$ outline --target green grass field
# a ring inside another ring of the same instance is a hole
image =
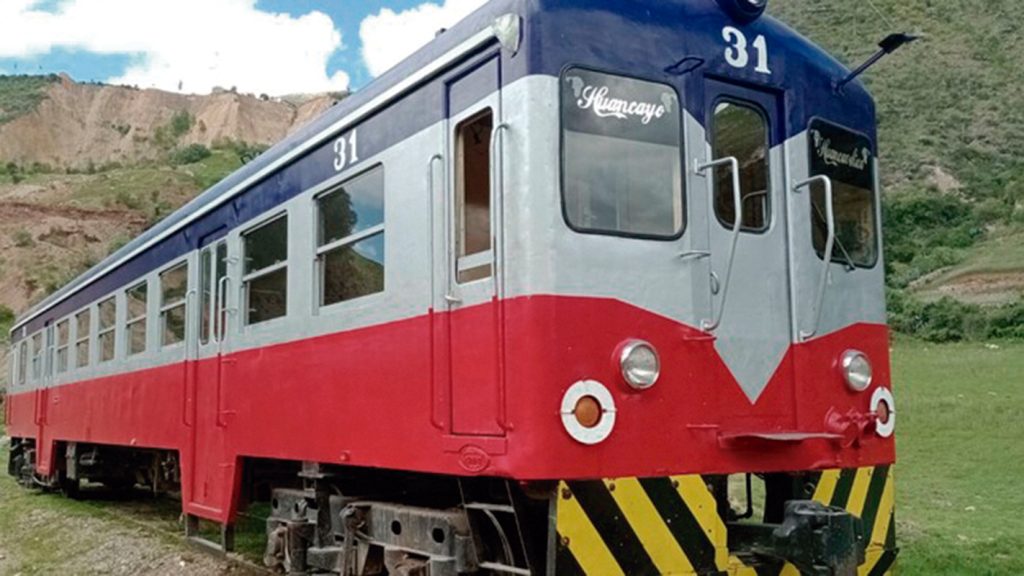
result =
[[[1024,575],[1024,356],[1024,345],[930,345],[913,341],[898,341],[894,347],[894,375],[898,414],[897,512],[900,528],[901,576]],[[64,555],[80,547],[96,546],[107,537],[103,530],[71,537],[71,547],[53,545],[65,541],[85,517],[105,521],[99,524],[115,536],[126,531],[125,522],[156,529],[154,546],[167,546],[167,534],[179,529],[176,508],[145,502],[76,502],[20,490],[5,476],[0,477],[0,547],[21,560],[18,564],[28,574],[43,574],[57,568],[69,568]],[[63,520],[36,533],[19,528],[19,518],[47,517],[56,512]],[[258,561],[261,543],[243,538],[245,557]],[[263,525],[257,521],[245,532],[260,533]],[[6,447],[0,449],[0,456],[6,464]]]
[[[898,420],[897,511],[900,529],[902,575],[1024,575],[1024,420],[1024,345],[1001,345],[997,350],[983,344],[933,346],[915,342],[898,342],[894,349],[894,373]]]

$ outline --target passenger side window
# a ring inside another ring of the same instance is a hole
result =
[[[717,159],[736,157],[739,163],[743,223],[742,230],[749,232],[764,232],[770,225],[769,168],[769,135],[766,115],[754,105],[732,101],[724,101],[716,104],[713,125],[713,157]],[[731,230],[736,217],[731,169],[727,166],[716,168],[714,180],[714,202],[716,214],[723,226]]]
[[[344,184],[337,190],[328,193],[318,199],[318,249],[317,253],[320,282],[320,305],[326,306],[382,292],[385,286],[384,168],[378,167]]]
[[[76,324],[76,367],[80,368],[88,366],[90,362],[91,309],[87,309],[78,313],[75,318]]]
[[[462,123],[457,130],[455,225],[457,259],[456,261],[458,283],[466,283],[488,278],[493,275],[492,265],[493,261],[491,221],[491,192],[490,173],[491,163],[490,142],[493,129],[493,113],[489,110]]]
[[[188,263],[183,263],[160,274],[161,294],[160,321],[162,346],[168,346],[184,342],[186,327],[186,306],[188,279]]]
[[[126,291],[126,327],[125,334],[127,356],[132,356],[145,352],[147,345],[147,331],[146,327],[148,292],[148,283],[144,282]]]
[[[100,356],[99,361],[101,363],[113,360],[115,356],[116,301],[114,296],[98,304],[98,339]]]
[[[41,331],[32,337],[32,379],[37,382],[41,380],[42,376],[43,348],[43,335]]]
[[[25,386],[27,382],[28,350],[28,343],[23,340],[19,347],[17,384],[21,386]]]
[[[287,263],[288,241],[288,215],[283,215],[243,235],[245,261],[243,282],[245,301],[245,325],[253,325],[285,316],[287,312]]]
[[[57,324],[57,338],[56,361],[56,373],[61,374],[67,372],[69,365],[69,348],[70,326],[70,321],[66,319]]]

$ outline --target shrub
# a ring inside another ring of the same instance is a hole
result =
[[[13,239],[16,247],[22,248],[26,248],[34,246],[35,242],[31,234],[27,230],[19,229],[13,233]]]
[[[206,159],[211,156],[211,152],[206,146],[199,144],[193,144],[184,148],[180,148],[173,153],[171,160],[174,165],[181,165],[192,164]]]
[[[191,129],[194,123],[194,119],[188,111],[181,111],[176,113],[172,118],[170,124],[171,135],[176,139],[188,133]]]

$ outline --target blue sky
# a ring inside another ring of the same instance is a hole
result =
[[[216,87],[236,87],[243,92],[279,94],[359,88],[431,38],[438,28],[451,26],[486,0],[0,0],[0,74],[38,74],[66,72],[78,81],[97,81],[176,91],[205,93]]]

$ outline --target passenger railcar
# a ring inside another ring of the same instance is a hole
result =
[[[191,535],[201,519],[221,524],[226,549],[238,511],[257,499],[271,500],[267,561],[292,573],[390,574],[649,574],[888,573],[896,554],[893,517],[894,410],[883,287],[875,107],[869,93],[836,60],[763,12],[764,0],[493,0],[391,71],[217,185],[20,318],[12,333],[12,372],[6,416],[12,441],[10,472],[25,482],[75,491],[81,480],[180,492]],[[763,502],[753,503],[752,482],[764,483]]]

